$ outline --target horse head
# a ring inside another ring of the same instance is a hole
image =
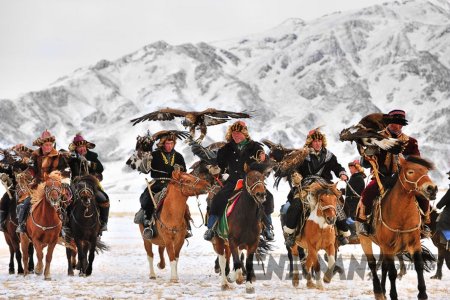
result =
[[[178,185],[183,195],[188,196],[197,196],[201,194],[207,193],[211,187],[209,182],[194,175],[183,172],[176,168],[172,173],[171,185],[172,184]]]
[[[91,175],[86,175],[84,176],[76,177],[73,182],[74,191],[76,200],[80,200],[84,207],[88,207],[94,203],[96,195],[98,183],[98,179]]]
[[[429,200],[435,200],[438,188],[433,182],[428,175],[428,171],[435,169],[434,164],[426,159],[416,156],[410,156],[406,159],[400,157],[399,160],[401,168],[399,175],[399,180],[401,185],[408,193],[413,192],[420,197],[424,197]]]
[[[58,209],[61,203],[64,194],[62,182],[61,183],[62,176],[60,171],[53,171],[46,177],[44,185],[44,193],[46,201],[50,204],[53,208]]]
[[[271,171],[272,165],[267,163],[252,163],[248,168],[246,175],[244,179],[245,188],[246,190],[258,204],[262,204],[266,199],[266,189],[264,181],[265,179],[265,175]]]
[[[336,185],[330,184],[326,184],[315,182],[308,187],[309,195],[313,197],[312,204],[317,206],[317,215],[323,217],[328,225],[334,225],[336,221],[337,217],[336,208],[338,200],[341,194]]]

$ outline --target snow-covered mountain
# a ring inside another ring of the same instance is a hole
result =
[[[441,0],[427,1],[413,0],[373,6],[357,11],[339,12],[308,22],[291,18],[272,30],[238,39],[212,43],[186,44],[174,46],[160,40],[114,61],[102,60],[91,66],[81,68],[51,84],[48,89],[24,94],[21,98],[0,100],[0,119],[2,130],[0,145],[7,146],[20,142],[29,144],[47,127],[57,136],[58,147],[66,148],[75,133],[81,131],[87,139],[95,142],[102,159],[119,168],[133,149],[136,135],[142,134],[148,129],[154,132],[162,128],[183,128],[179,122],[155,122],[131,126],[129,119],[160,108],[171,107],[187,110],[200,110],[210,107],[227,110],[252,112],[255,117],[248,122],[253,139],[268,138],[291,147],[303,146],[307,131],[318,126],[328,135],[329,147],[343,164],[357,157],[355,146],[338,142],[338,134],[343,128],[353,124],[366,114],[398,108],[406,110],[410,123],[404,131],[417,138],[423,156],[433,159],[440,171],[432,173],[435,179],[443,183],[444,173],[450,170],[450,126],[448,120],[450,109],[450,2]],[[206,143],[223,139],[226,125],[210,127]],[[189,160],[193,157],[182,147]]]

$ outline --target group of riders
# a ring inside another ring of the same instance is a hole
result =
[[[304,148],[309,151],[304,160],[288,178],[291,188],[282,212],[286,215],[283,231],[286,245],[290,247],[294,246],[295,236],[307,214],[303,191],[308,184],[318,180],[332,184],[333,175],[347,183],[346,188],[342,191],[345,197],[338,208],[338,219],[335,223],[339,233],[338,237],[340,244],[346,244],[350,234],[347,217],[361,222],[360,234],[371,235],[369,223],[373,202],[380,194],[380,189],[389,189],[395,181],[398,170],[399,155],[407,156],[411,155],[420,156],[417,140],[401,132],[403,125],[389,124],[382,133],[387,137],[397,138],[403,142],[403,150],[397,155],[381,149],[374,155],[378,168],[373,171],[373,166],[364,155],[361,159],[347,163],[352,176],[349,176],[334,154],[328,149],[326,135],[317,128],[308,133]],[[17,231],[22,233],[30,205],[30,192],[54,170],[58,170],[62,172],[69,199],[71,194],[70,179],[86,173],[94,175],[101,181],[103,168],[96,153],[91,151],[96,145],[87,141],[79,134],[74,137],[68,151],[56,151],[55,146],[55,137],[47,129],[32,145],[40,147],[32,152],[30,158],[25,158],[13,168],[1,165],[1,172],[12,176],[18,173],[26,173],[29,177],[29,189],[24,189],[15,188],[15,200],[6,192],[1,201],[0,212],[0,226],[3,231],[10,201],[17,201],[19,225]],[[225,137],[226,143],[217,152],[217,166],[209,168],[212,175],[225,174],[229,175],[221,184],[221,189],[213,196],[209,209],[209,215],[204,239],[210,241],[216,233],[216,225],[223,214],[228,201],[237,188],[238,181],[244,178],[248,166],[255,162],[259,163],[271,160],[264,150],[262,144],[251,139],[247,126],[243,121],[238,121],[228,127]],[[168,184],[175,168],[187,172],[184,156],[175,150],[177,135],[169,133],[160,137],[155,150],[151,152],[151,176],[153,180],[140,196],[140,201],[145,217],[143,237],[149,239],[155,236],[151,225],[155,210],[154,195],[164,190]],[[264,213],[261,221],[264,225],[263,235],[269,240],[273,240],[274,236],[271,215],[275,209],[273,195],[267,190],[266,200],[263,204]],[[100,213],[101,231],[107,230],[109,206],[109,198],[100,185],[96,198]],[[427,226],[430,221],[430,204],[426,198],[417,198],[418,203],[423,216],[424,232],[430,231]],[[441,221],[450,220],[450,211],[448,203],[449,192],[437,206],[446,207]],[[372,179],[366,187],[364,168],[371,168],[371,172],[377,172],[382,185],[372,175]],[[71,236],[66,225],[70,208],[70,203],[62,213],[64,235]],[[392,116],[401,119],[406,119],[405,111],[396,109],[388,113]],[[16,145],[17,150],[30,150],[22,145]],[[188,210],[185,219],[190,219]]]
[[[33,150],[21,144],[14,146],[13,150],[18,153],[28,153],[17,157],[12,164],[0,164],[0,172],[6,174],[2,179],[11,184],[6,184],[7,191],[3,196],[0,203],[0,230],[4,231],[6,227],[5,223],[11,202],[16,200],[18,223],[16,233],[22,233],[26,231],[26,220],[30,210],[32,194],[39,184],[45,181],[50,173],[57,171],[61,172],[64,198],[64,204],[60,212],[60,216],[63,226],[61,233],[64,239],[69,242],[71,238],[71,233],[68,226],[73,192],[71,185],[71,179],[88,174],[95,176],[98,180],[98,191],[95,195],[100,218],[100,233],[107,230],[109,210],[109,198],[101,186],[103,166],[98,158],[98,154],[92,151],[96,145],[84,139],[81,134],[76,134],[69,146],[69,151],[55,149],[55,137],[46,129],[32,144],[38,148]],[[18,181],[19,177],[27,179]]]

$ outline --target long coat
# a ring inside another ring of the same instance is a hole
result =
[[[89,162],[88,166],[88,170],[89,174],[96,176],[99,180],[102,180],[102,174],[104,170],[104,168],[98,158],[98,154],[92,151],[88,150],[85,156],[86,160]],[[72,178],[79,176],[83,173],[82,170],[81,161],[76,153],[77,157],[71,157],[69,161],[69,165],[72,173]]]
[[[436,206],[438,209],[442,209],[444,207],[443,211],[440,214],[437,221],[437,230],[441,231],[444,230],[450,230],[450,189],[449,189]]]
[[[359,172],[355,172],[357,173],[352,174],[347,184],[345,191],[346,198],[345,199],[345,204],[344,208],[346,215],[355,219],[356,209],[361,196],[361,194],[365,187],[365,183],[363,174]]]
[[[186,165],[183,156],[178,152],[173,149],[171,153],[167,153],[161,149],[158,149],[152,152],[152,156],[153,158],[151,164],[151,178],[156,179],[156,183],[152,187],[152,192],[158,192],[170,182],[166,178],[171,178],[174,169],[174,165],[178,165],[181,166],[182,171],[186,171]]]
[[[331,183],[332,181],[332,172],[338,177],[343,174],[346,174],[345,169],[338,163],[337,158],[332,152],[325,148],[322,148],[318,155],[313,154],[311,153],[307,155],[304,161],[296,170],[301,174],[303,178],[313,175],[319,176]]]

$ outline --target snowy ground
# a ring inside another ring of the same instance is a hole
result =
[[[114,214],[111,218],[108,232],[104,234],[104,241],[111,247],[110,251],[97,256],[94,265],[93,275],[89,278],[67,277],[67,268],[64,249],[59,245],[54,254],[52,265],[52,281],[44,281],[42,276],[31,275],[27,277],[6,274],[9,255],[3,239],[0,245],[0,299],[13,298],[108,298],[181,299],[205,298],[216,299],[232,298],[237,299],[285,299],[290,298],[315,299],[372,299],[372,284],[365,276],[362,280],[359,274],[368,273],[361,267],[354,270],[353,277],[349,271],[349,264],[352,253],[359,263],[361,251],[360,246],[350,245],[344,246],[341,251],[346,273],[341,279],[337,274],[329,285],[325,285],[325,291],[307,290],[304,279],[298,288],[293,288],[287,277],[288,266],[281,238],[281,227],[275,221],[275,231],[277,236],[271,262],[266,258],[264,262],[267,271],[272,270],[271,276],[264,277],[260,267],[256,266],[257,274],[260,279],[255,282],[256,294],[246,295],[244,286],[236,286],[231,291],[221,292],[218,275],[214,273],[213,264],[215,256],[211,245],[202,238],[204,228],[194,228],[194,237],[189,240],[189,244],[185,244],[181,253],[179,268],[180,283],[174,284],[169,282],[170,272],[169,266],[162,270],[157,269],[157,280],[148,279],[149,274],[147,261],[137,226],[132,221],[132,214]],[[450,272],[445,268],[443,281],[429,280],[430,274],[425,274],[429,299],[446,299],[450,291]],[[405,278],[398,282],[399,299],[416,299],[416,276],[414,271],[409,271]],[[193,214],[197,225],[202,220],[199,214]]]

